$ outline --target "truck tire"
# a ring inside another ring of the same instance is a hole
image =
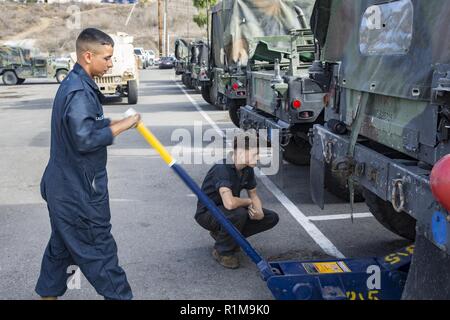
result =
[[[350,200],[350,193],[347,185],[347,181],[335,173],[331,169],[331,165],[326,164],[325,169],[325,179],[324,183],[326,188],[328,192],[347,202],[351,201]],[[363,192],[361,188],[356,185],[354,187],[354,202],[364,202]]]
[[[234,125],[239,128],[240,126],[240,108],[244,103],[245,105],[245,100],[241,99],[242,100],[228,99],[227,100],[227,106],[229,113],[230,118]]]
[[[208,85],[202,85],[201,88],[201,93],[203,98],[207,103],[212,104],[210,96],[210,86]]]
[[[15,72],[13,71],[8,70],[3,73],[2,79],[4,84],[9,86],[10,85],[17,85],[19,80]]]
[[[370,211],[377,220],[386,228],[392,232],[400,236],[409,240],[414,241],[416,232],[415,228],[416,224],[416,220],[405,212],[396,212],[393,208],[391,203],[383,200],[373,193],[367,190],[363,191],[366,203]]]
[[[130,80],[127,82],[128,100],[128,104],[137,104],[138,100],[138,88],[137,81],[135,80]]]
[[[68,71],[64,69],[60,69],[62,70],[58,70],[56,74],[56,79],[58,83],[61,83],[67,75],[68,73]]]
[[[287,146],[283,147],[284,148],[283,153],[283,158],[287,161],[295,165],[303,166],[310,164],[310,156],[311,146],[309,142],[300,138],[292,137]]]

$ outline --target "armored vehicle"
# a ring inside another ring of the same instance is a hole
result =
[[[94,79],[103,95],[108,96],[126,97],[129,104],[136,104],[138,100],[139,72],[139,63],[138,58],[134,53],[133,38],[127,34],[118,32],[116,35],[111,35],[115,43],[114,49],[114,53],[112,58],[113,62],[113,66],[102,78],[96,77]]]

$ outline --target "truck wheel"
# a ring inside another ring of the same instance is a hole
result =
[[[138,90],[137,81],[135,80],[132,80],[128,81],[128,104],[136,104],[138,101]]]
[[[56,79],[58,83],[60,83],[64,80],[68,73],[68,71],[66,70],[58,70],[56,74]]]
[[[201,93],[203,98],[207,103],[212,104],[210,96],[210,86],[208,85],[202,85],[201,88]]]
[[[18,84],[23,84],[24,83],[26,79],[20,78],[18,78]]]
[[[299,165],[301,166],[310,164],[310,156],[311,146],[309,142],[300,138],[292,137],[287,146],[283,147],[284,148],[283,153],[283,158],[287,161],[295,165]]]
[[[414,241],[415,237],[415,233],[416,220],[405,212],[396,212],[393,208],[391,203],[383,200],[373,193],[367,190],[364,190],[364,195],[366,203],[368,206],[370,211],[377,220],[386,228],[392,232],[396,234],[409,240]]]
[[[228,99],[227,101],[227,105],[229,113],[230,118],[234,125],[239,128],[240,126],[240,109],[241,105],[237,103],[237,101],[232,99]]]
[[[350,194],[346,180],[342,178],[331,170],[331,165],[326,164],[325,171],[325,187],[330,193],[347,202],[351,201],[350,200]],[[361,187],[354,185],[354,202],[363,202],[364,200],[363,193]]]
[[[2,79],[4,84],[7,85],[14,85],[18,84],[19,79],[18,78],[14,71],[4,71]]]

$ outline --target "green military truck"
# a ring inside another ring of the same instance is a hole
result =
[[[208,74],[209,82],[202,87],[204,96],[208,96],[213,104],[220,108],[227,108],[234,111],[239,107],[245,105],[247,97],[247,65],[257,43],[253,40],[258,37],[290,34],[289,30],[302,28],[293,9],[294,5],[300,6],[303,1],[297,0],[261,1],[239,0],[223,0],[212,9],[211,26],[211,45],[210,62],[208,68]]]
[[[196,58],[191,65],[191,83],[192,87],[200,92],[204,82],[208,80],[207,75],[206,77],[207,72],[207,68],[209,60],[209,45],[203,41],[199,41],[195,43],[194,49],[195,51],[192,56]]]
[[[282,158],[295,165],[309,165],[311,146],[309,136],[314,124],[323,124],[324,118],[324,100],[329,86],[323,80],[327,75],[322,62],[318,60],[320,56],[320,47],[315,43],[312,31],[309,27],[302,9],[295,5],[289,13],[298,18],[301,28],[291,30],[288,35],[283,35],[255,38],[256,45],[247,67],[247,100],[244,107],[229,106],[230,117],[235,124],[244,130],[253,129],[259,130],[264,129],[268,134],[267,140],[271,143],[278,143],[282,152]],[[337,196],[344,199],[350,199],[346,180],[339,177],[329,167],[326,171],[325,178],[325,186],[328,191]],[[360,189],[356,188],[355,200],[359,202],[363,200]],[[278,130],[278,141],[273,141],[272,137],[274,130]]]
[[[178,75],[183,75],[186,71],[187,63],[188,65],[189,53],[188,42],[184,39],[177,39],[175,42],[175,56],[177,60],[175,66],[175,74]]]
[[[280,145],[285,159],[295,164],[302,165],[309,164],[310,156],[310,146],[308,134],[314,123],[323,123],[323,104],[324,88],[318,85],[310,76],[310,69],[313,64],[316,50],[312,33],[308,27],[302,10],[297,7],[292,9],[291,15],[297,15],[303,28],[291,30],[289,35],[264,37],[256,39],[258,43],[248,65],[247,78],[247,93],[248,97],[246,105],[240,108],[230,107],[230,117],[236,125],[244,129],[255,128],[253,129],[279,130]]]
[[[62,58],[58,59],[51,57],[32,57],[31,50],[19,47],[5,46],[0,46],[0,74],[5,85],[15,85],[24,83],[27,78],[55,78],[59,84],[64,78],[65,78],[72,66],[69,58],[67,59]]]
[[[321,87],[327,87],[325,114],[326,125],[315,125],[313,131],[310,169],[312,198],[320,207],[324,206],[323,193],[326,167],[331,167],[334,172],[348,181],[350,190],[357,186],[363,189],[365,200],[374,217],[386,228],[403,237],[415,241],[415,250],[404,292],[403,298],[436,299],[450,299],[450,274],[448,270],[450,263],[450,216],[433,197],[430,186],[430,173],[434,164],[450,151],[450,31],[448,24],[450,6],[447,0],[424,1],[404,0],[384,2],[373,0],[354,1],[350,0],[317,0],[310,22],[316,38],[323,49],[322,55],[328,77],[322,79]]]
[[[182,74],[182,81],[185,86],[190,89],[194,89],[200,92],[201,88],[200,78],[200,74],[205,72],[207,67],[209,51],[208,44],[202,40],[198,40],[193,42],[189,43],[188,48],[188,56],[184,58],[188,61],[185,64],[184,71]]]

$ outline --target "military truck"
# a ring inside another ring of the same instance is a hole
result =
[[[309,164],[310,156],[310,146],[308,134],[314,123],[323,123],[323,104],[324,88],[318,85],[316,81],[310,78],[310,68],[314,60],[316,49],[312,32],[307,26],[307,22],[300,7],[292,8],[291,15],[298,15],[303,29],[292,29],[289,35],[255,38],[258,42],[254,53],[249,60],[247,75],[247,89],[248,96],[246,105],[240,108],[230,107],[229,111],[231,120],[238,126],[244,129],[252,128],[256,129],[279,130],[280,144],[283,149],[284,158],[292,163],[300,165]]]
[[[188,46],[188,60],[185,71],[182,77],[182,80],[186,87],[190,89],[194,89],[200,92],[201,83],[200,82],[200,74],[206,72],[207,65],[209,52],[208,46],[206,42],[202,40],[198,40],[194,42],[191,42]]]
[[[0,74],[5,85],[15,85],[24,83],[26,79],[33,78],[55,78],[59,84],[66,76],[72,67],[70,59],[58,59],[54,57],[32,56],[30,49],[23,48],[22,47],[5,46],[0,46]]]
[[[125,33],[118,32],[117,34],[111,36],[115,42],[114,53],[112,58],[113,66],[103,77],[93,77],[103,95],[107,96],[126,97],[129,104],[136,104],[138,100],[139,72],[139,58],[134,54],[133,37],[132,37]]]
[[[448,270],[450,263],[450,219],[448,213],[434,198],[430,188],[430,173],[433,166],[439,159],[450,152],[450,37],[448,25],[450,6],[447,0],[424,1],[402,0],[383,2],[372,0],[353,1],[349,0],[339,1],[317,0],[312,15],[311,24],[315,37],[323,49],[324,68],[329,77],[323,77],[321,86],[328,88],[325,111],[325,125],[316,124],[313,131],[310,169],[312,198],[320,207],[324,208],[323,191],[325,171],[328,166],[347,181],[351,191],[356,185],[363,189],[365,200],[374,217],[389,230],[410,240],[415,240],[415,250],[404,293],[403,298],[450,299],[450,274]]]
[[[182,39],[177,39],[175,42],[175,56],[177,60],[175,67],[175,74],[178,75],[182,75],[185,73],[187,64],[188,64],[189,54],[188,42],[186,40]]]
[[[191,56],[196,58],[191,65],[191,84],[193,88],[200,92],[201,90],[202,84],[207,78],[205,80],[205,75],[207,72],[207,68],[209,60],[209,47],[207,43],[203,41],[199,41],[195,43],[194,48],[195,52]]]
[[[211,51],[208,72],[209,83],[203,86],[203,95],[208,96],[213,104],[220,108],[235,109],[245,104],[247,97],[247,76],[246,76],[248,60],[255,48],[256,43],[254,39],[258,37],[288,34],[291,29],[300,29],[301,27],[293,9],[295,5],[300,6],[302,1],[298,0],[261,1],[241,0],[223,0],[212,9],[211,44]]]

